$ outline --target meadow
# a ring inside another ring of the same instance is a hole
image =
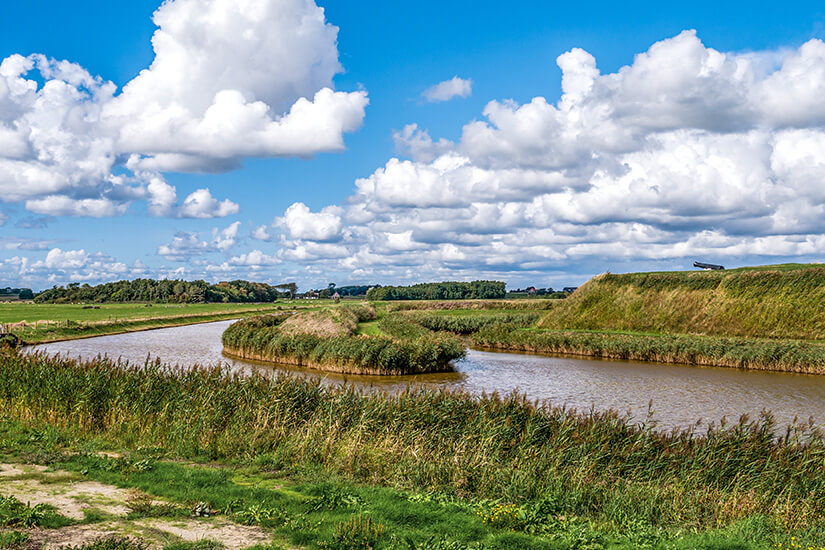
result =
[[[0,323],[27,343],[37,343],[86,337],[202,322],[215,321],[310,306],[285,302],[265,303],[185,304],[130,303],[80,304],[43,304],[28,302],[0,303]],[[324,304],[312,304],[316,307]]]
[[[412,389],[397,395],[366,393],[286,376],[242,378],[216,368],[183,371],[157,364],[131,366],[102,359],[88,362],[6,352],[0,359],[0,450],[15,460],[49,464],[100,481],[141,490],[176,502],[188,510],[200,500],[234,518],[266,527],[289,543],[303,548],[448,549],[615,549],[647,548],[766,549],[789,543],[818,547],[825,543],[825,468],[825,439],[817,429],[799,423],[777,437],[771,415],[711,429],[661,433],[611,411],[582,413],[528,401],[517,395],[474,398],[461,393]],[[117,450],[116,459],[100,450]]]

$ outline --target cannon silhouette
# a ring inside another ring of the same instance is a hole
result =
[[[699,268],[709,270],[725,270],[724,266],[715,264],[704,263],[702,262],[694,261],[693,266]]]

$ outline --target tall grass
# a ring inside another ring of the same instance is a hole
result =
[[[708,335],[777,338],[822,339],[825,334],[825,267],[813,265],[785,269],[781,266],[759,269],[713,272],[636,273],[618,275],[608,274],[595,277],[544,317],[540,323],[541,328],[558,329],[616,330],[670,333],[695,333]]]
[[[781,340],[685,335],[654,335],[552,330],[521,330],[516,326],[499,324],[484,328],[470,337],[475,346],[504,350],[578,355],[627,360],[660,362],[816,374],[825,374],[825,344],[794,340]]]
[[[474,398],[459,392],[411,389],[396,395],[364,394],[347,387],[326,387],[317,382],[284,376],[243,378],[218,369],[178,370],[153,363],[136,367],[101,359],[88,362],[8,353],[0,356],[0,408],[4,416],[30,422],[46,422],[83,434],[99,436],[128,447],[159,447],[181,457],[257,459],[277,468],[321,467],[355,480],[450,493],[462,497],[518,502],[543,500],[559,512],[618,522],[636,518],[657,525],[710,526],[760,514],[770,516],[791,527],[819,523],[825,506],[825,440],[818,431],[795,425],[778,438],[771,415],[702,433],[691,431],[659,433],[644,425],[636,425],[614,412],[579,414],[563,408],[536,404],[517,395]]]
[[[357,322],[374,318],[375,314],[370,305],[360,309],[337,308],[299,314],[285,318],[274,316],[239,321],[230,326],[224,333],[222,339],[225,352],[231,355],[253,360],[280,362],[338,372],[360,374],[398,375],[452,370],[451,361],[465,355],[464,345],[454,337],[423,330],[413,338],[384,335],[356,335]]]
[[[477,332],[485,327],[503,324],[511,326],[526,327],[531,325],[539,319],[539,313],[535,312],[513,313],[499,313],[480,315],[443,315],[432,312],[415,312],[405,315],[407,320],[433,331],[443,331],[466,335]]]

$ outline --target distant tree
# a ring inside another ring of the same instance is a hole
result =
[[[404,300],[425,300],[446,299],[451,300],[474,299],[492,299],[506,297],[505,282],[493,281],[474,281],[472,282],[455,282],[425,283],[408,286],[397,286],[375,287],[370,289],[367,294],[367,299],[377,301]]]

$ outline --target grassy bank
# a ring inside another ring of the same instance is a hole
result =
[[[184,306],[133,304],[105,304],[96,309],[84,309],[81,305],[15,304],[2,304],[0,308],[7,329],[27,343],[40,343],[175,326],[231,319],[239,317],[280,311],[291,306],[266,304],[196,304]],[[22,319],[14,321],[8,319]]]
[[[455,338],[423,329],[413,337],[395,337],[386,333],[376,334],[359,334],[358,323],[375,320],[376,310],[369,304],[341,306],[287,316],[270,316],[258,317],[234,323],[225,332],[222,339],[225,353],[231,356],[259,361],[285,363],[328,371],[351,374],[395,375],[447,371],[453,369],[449,362],[464,355],[464,345]]]
[[[548,313],[539,324],[540,328],[568,330],[576,329],[769,338],[800,339],[821,339],[825,333],[825,266],[790,264],[728,271],[606,274],[594,278]]]
[[[825,445],[822,434],[797,425],[777,439],[770,416],[702,433],[658,433],[611,412],[580,415],[568,410],[528,402],[518,396],[475,399],[461,393],[412,390],[397,395],[369,394],[294,378],[237,378],[217,370],[180,371],[155,365],[129,368],[102,360],[82,363],[63,359],[5,354],[0,359],[0,409],[7,420],[30,426],[48,426],[67,437],[115,445],[123,449],[153,449],[167,456],[263,465],[269,471],[297,474],[320,472],[356,484],[381,485],[420,495],[414,499],[440,506],[455,502],[478,515],[479,524],[462,515],[451,528],[457,550],[482,541],[490,548],[768,548],[793,536],[800,544],[825,544],[825,471],[822,467]],[[71,468],[95,475],[116,475],[118,470],[82,457]],[[480,525],[491,525],[513,533],[506,543],[487,537]],[[191,500],[213,491],[218,502],[219,484],[192,485]],[[42,431],[21,436],[20,441],[38,444],[54,437]],[[418,525],[420,517],[396,515],[408,525]],[[389,532],[374,547],[391,549]],[[304,539],[297,542],[318,549],[320,539]],[[171,492],[170,483],[156,484]]]
[[[825,344],[805,341],[703,336],[693,335],[662,335],[577,331],[523,329],[509,325],[496,325],[483,328],[470,337],[474,346],[505,351],[574,355],[612,359],[740,368],[747,369],[814,374],[825,374]]]

